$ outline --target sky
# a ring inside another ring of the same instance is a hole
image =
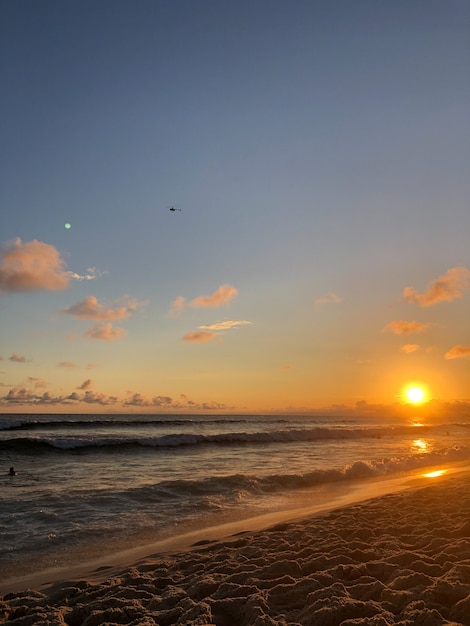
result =
[[[428,410],[470,413],[470,2],[466,0],[236,0],[4,0],[0,5],[1,142],[0,293],[0,412],[99,413],[374,411],[379,414],[406,405],[405,386],[421,385]]]

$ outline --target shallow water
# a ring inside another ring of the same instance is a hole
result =
[[[342,485],[346,490],[359,482],[379,477],[389,477],[416,469],[470,459],[470,423],[459,422],[419,426],[404,422],[388,423],[381,419],[367,419],[273,416],[28,415],[2,415],[0,419],[0,458],[5,471],[1,478],[0,541],[0,580],[71,561],[77,562],[175,535],[189,529],[202,528],[220,520],[231,520],[296,506],[299,502],[315,504],[320,495],[324,499],[329,485]],[[9,466],[15,466],[18,476],[7,476]]]

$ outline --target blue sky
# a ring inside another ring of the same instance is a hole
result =
[[[208,1],[5,1],[1,4],[2,143],[0,306],[2,320],[1,411],[201,410],[244,411],[306,410],[364,401],[374,406],[395,403],[409,380],[426,385],[429,398],[444,403],[469,400],[470,349],[469,238],[470,3],[463,1]],[[428,298],[404,297],[407,286]],[[386,326],[393,321],[416,322],[421,326]],[[18,278],[23,270],[31,272],[26,286]]]

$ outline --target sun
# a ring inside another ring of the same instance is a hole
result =
[[[425,386],[421,384],[413,383],[409,384],[404,388],[403,395],[406,402],[411,404],[418,405],[426,402],[427,398],[427,391]]]

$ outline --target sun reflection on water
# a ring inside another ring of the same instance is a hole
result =
[[[412,447],[415,451],[420,452],[424,452],[427,450],[428,446],[427,442],[424,439],[420,438],[419,439],[415,439],[412,443]]]
[[[447,470],[443,469],[439,470],[436,470],[431,472],[425,473],[422,474],[423,477],[432,478],[440,477],[441,476],[447,472]]]

